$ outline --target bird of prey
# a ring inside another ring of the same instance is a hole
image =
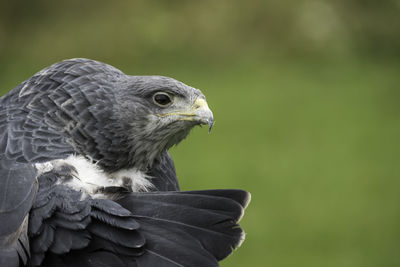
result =
[[[167,150],[185,138],[194,126],[205,124],[211,129],[214,117],[201,91],[171,78],[159,76],[130,76],[107,64],[87,59],[70,59],[55,64],[39,72],[19,85],[0,99],[0,266],[153,266],[218,266],[218,261],[228,256],[244,239],[244,233],[238,224],[249,201],[249,193],[241,190],[228,190],[180,191],[173,162]]]

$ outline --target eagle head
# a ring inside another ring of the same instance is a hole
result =
[[[214,121],[212,112],[208,106],[205,97],[200,90],[196,89],[174,79],[161,76],[129,76],[122,86],[116,88],[115,93],[115,99],[116,103],[113,110],[114,118],[119,126],[114,129],[115,135],[124,136],[125,143],[129,148],[129,152],[130,165],[134,165],[140,168],[151,166],[154,161],[159,155],[168,150],[172,146],[177,144],[187,136],[192,128],[197,125],[208,125],[210,132]]]

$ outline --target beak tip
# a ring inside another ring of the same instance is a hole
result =
[[[209,119],[209,123],[208,121],[209,127],[208,133],[209,135],[211,131],[214,123],[214,120],[213,119]]]
[[[214,119],[212,111],[209,108],[204,98],[197,98],[192,107],[195,117],[196,115],[196,120],[201,124],[208,124],[209,126],[208,133],[210,133],[212,129],[214,123]]]

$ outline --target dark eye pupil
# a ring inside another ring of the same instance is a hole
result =
[[[168,95],[164,94],[158,94],[154,96],[154,100],[159,104],[162,105],[166,105],[170,103],[171,101],[170,97]]]

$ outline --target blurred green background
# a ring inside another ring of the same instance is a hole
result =
[[[44,67],[66,58],[85,57],[107,62],[129,74],[159,74],[174,77],[202,90],[214,112],[216,123],[211,135],[204,129],[195,129],[189,138],[172,150],[181,184],[183,189],[241,188],[252,192],[252,201],[242,222],[248,238],[221,266],[364,266],[400,266],[400,140],[400,0],[375,1],[363,0],[313,1],[309,0],[263,1],[206,0],[202,1],[49,1],[2,1],[0,11],[0,88],[2,95]]]

